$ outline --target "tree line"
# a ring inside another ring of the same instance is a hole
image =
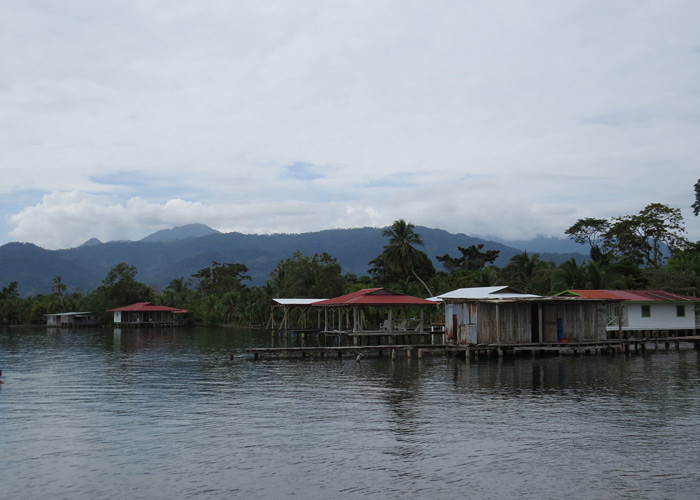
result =
[[[335,258],[325,252],[308,256],[298,252],[277,264],[264,286],[248,287],[248,269],[244,264],[214,262],[190,276],[177,277],[164,289],[138,282],[136,268],[122,261],[109,271],[98,288],[90,292],[68,291],[68,286],[59,275],[55,277],[50,292],[29,297],[19,297],[17,281],[10,283],[0,291],[0,325],[43,324],[47,313],[92,311],[103,314],[103,322],[112,321],[106,310],[138,302],[148,302],[189,310],[191,323],[201,325],[264,326],[269,318],[271,301],[273,297],[328,298],[370,287],[385,287],[401,293],[423,297],[428,297],[464,287],[508,285],[528,293],[550,295],[569,289],[660,289],[692,296],[700,295],[700,243],[687,241],[680,209],[653,202],[636,214],[603,219],[591,217],[580,219],[565,231],[569,237],[589,247],[589,258],[580,263],[573,258],[559,265],[542,259],[538,253],[523,252],[515,256],[503,267],[494,266],[499,250],[485,250],[482,244],[457,248],[455,253],[434,257],[443,269],[437,269],[428,255],[420,249],[424,244],[414,225],[400,218],[382,233],[387,241],[381,253],[368,263],[368,273],[364,277],[344,272]],[[695,217],[700,213],[700,179],[695,185],[695,201],[692,206]]]

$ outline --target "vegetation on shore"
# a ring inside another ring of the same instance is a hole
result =
[[[428,255],[421,249],[423,242],[414,225],[401,219],[384,231],[387,243],[381,254],[368,263],[368,274],[363,276],[345,273],[334,257],[325,253],[309,256],[296,252],[278,264],[264,286],[249,287],[245,282],[250,281],[245,264],[216,262],[192,275],[177,277],[164,289],[138,282],[136,267],[123,262],[112,268],[97,289],[86,293],[78,291],[68,292],[68,285],[57,275],[49,292],[28,297],[19,297],[16,280],[0,290],[0,325],[45,324],[45,314],[72,311],[92,311],[104,314],[103,322],[112,321],[107,309],[145,301],[189,310],[191,323],[205,325],[260,326],[268,321],[272,297],[330,298],[368,287],[385,287],[401,293],[425,297],[463,287],[509,285],[526,292],[547,295],[570,289],[662,289],[690,296],[700,295],[700,242],[692,243],[686,240],[683,220],[679,209],[653,202],[635,215],[625,215],[610,219],[586,218],[579,220],[565,231],[573,240],[590,245],[590,258],[580,264],[574,258],[559,265],[541,259],[539,254],[524,252],[511,258],[507,265],[499,268],[493,264],[498,257],[498,250],[484,250],[482,244],[456,248],[456,255],[435,256],[444,268],[437,270]],[[700,213],[700,180],[695,185],[696,200],[692,207],[696,216]]]

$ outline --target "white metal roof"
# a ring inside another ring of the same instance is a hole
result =
[[[436,296],[440,299],[468,299],[473,300],[496,299],[532,298],[541,298],[541,296],[521,292],[508,286],[492,286],[490,287],[480,287],[462,288]]]
[[[43,315],[45,316],[66,316],[81,315],[85,315],[96,314],[93,312],[66,312],[64,313],[51,313]]]
[[[281,305],[309,305],[326,299],[310,298],[273,298],[272,300]]]

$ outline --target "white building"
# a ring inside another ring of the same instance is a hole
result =
[[[607,310],[606,331],[611,332],[617,331],[682,332],[693,333],[697,327],[696,306],[700,298],[685,296],[661,290],[568,290],[561,295],[585,298],[608,299],[623,301],[618,303],[608,303]]]

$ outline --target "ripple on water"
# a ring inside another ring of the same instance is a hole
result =
[[[164,336],[125,332],[118,338],[104,331],[52,335],[15,331],[0,333],[0,360],[5,382],[0,388],[0,470],[3,476],[0,498],[231,498],[390,498],[560,498],[563,494],[575,498],[694,498],[700,478],[694,458],[700,455],[700,441],[695,430],[700,420],[700,364],[694,351],[652,353],[648,356],[521,359],[466,362],[434,356],[419,360],[366,358],[359,364],[350,359],[245,361],[238,336],[222,331],[173,332]],[[266,340],[244,331],[241,338],[264,346]]]

